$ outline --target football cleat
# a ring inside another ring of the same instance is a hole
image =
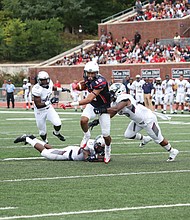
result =
[[[25,142],[25,146],[27,144],[26,139],[26,137],[28,137],[32,139],[37,138],[33,135],[22,134],[24,135],[17,137],[14,141],[14,143]]]
[[[139,145],[140,148],[144,147],[144,145],[145,145],[153,139],[149,136],[143,136],[143,138],[140,144]]]
[[[65,141],[66,140],[63,135],[62,136],[59,132],[59,134],[55,134],[54,130],[53,132],[53,136],[54,135],[60,139],[61,141]]]
[[[179,152],[177,149],[172,149],[170,150],[169,159],[168,157],[167,162],[169,162],[174,161]]]

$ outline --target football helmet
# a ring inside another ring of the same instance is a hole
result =
[[[48,89],[49,87],[50,78],[48,73],[45,71],[41,71],[38,73],[37,80],[38,84],[44,88]],[[46,82],[45,83],[41,81],[46,80]]]
[[[156,79],[156,84],[161,84],[161,78],[159,77],[157,78]]]
[[[100,135],[96,137],[94,143],[94,149],[96,153],[101,154],[99,153],[104,153],[105,143],[105,141],[102,135]]]
[[[118,96],[124,93],[126,93],[126,88],[124,84],[120,83],[113,83],[110,87],[109,89],[111,97],[111,101],[114,102],[115,102]]]
[[[24,78],[23,80],[23,84],[24,82],[25,84],[28,83],[28,79]]]
[[[99,66],[96,62],[90,61],[87,63],[86,64],[84,68],[84,75],[83,76],[85,80],[88,80],[88,78],[87,74],[90,73],[95,73],[94,79],[96,79],[98,77],[99,71]]]

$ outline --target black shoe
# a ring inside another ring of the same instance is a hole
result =
[[[28,137],[32,139],[37,138],[33,135],[22,134],[24,135],[17,137],[14,141],[14,143],[25,142],[25,146],[27,144],[26,139],[26,137]]]
[[[65,141],[66,140],[63,135],[62,136],[59,132],[59,134],[55,134],[53,130],[53,135],[54,135],[60,139],[61,141]]]

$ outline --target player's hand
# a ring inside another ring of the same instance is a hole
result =
[[[89,156],[87,159],[88,162],[95,162],[93,161],[97,160],[95,155],[91,155],[93,156]]]
[[[96,127],[99,123],[99,121],[100,120],[97,119],[93,120],[93,121],[88,123],[89,128],[92,130],[94,127],[95,125]]]
[[[107,113],[107,108],[94,108],[94,113],[97,114]]]
[[[66,108],[67,107],[63,104],[61,104],[60,107],[65,110]]]
[[[56,97],[52,97],[50,100],[51,104],[58,103],[59,101],[60,100]]]

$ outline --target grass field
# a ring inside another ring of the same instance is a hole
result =
[[[89,219],[96,220],[107,219],[111,220],[115,219],[120,220],[171,220],[186,220],[190,219],[190,136],[189,132],[190,124],[190,114],[186,113],[183,115],[172,115],[171,121],[165,121],[159,120],[163,135],[170,140],[172,146],[178,149],[180,153],[174,162],[166,162],[169,153],[153,142],[151,142],[143,148],[138,147],[139,142],[125,139],[123,134],[129,122],[128,118],[124,116],[117,116],[112,119],[112,126],[111,130],[112,140],[112,161],[107,165],[103,163],[95,163],[71,161],[48,161],[42,158],[38,152],[29,145],[19,144],[12,143],[16,137],[24,133],[29,133],[38,136],[38,132],[35,121],[33,112],[17,109],[8,111],[2,108],[0,112],[0,215],[0,220],[11,219],[33,219],[56,220],[67,219],[78,220]],[[70,145],[75,145],[79,144],[82,138],[82,133],[79,122],[80,118],[80,113],[74,113],[73,110],[57,110],[62,120],[62,133],[66,136],[66,141],[62,142],[52,135],[53,128],[48,121],[48,141],[55,147],[60,148]],[[100,132],[99,126],[92,130],[92,138],[95,138]]]

